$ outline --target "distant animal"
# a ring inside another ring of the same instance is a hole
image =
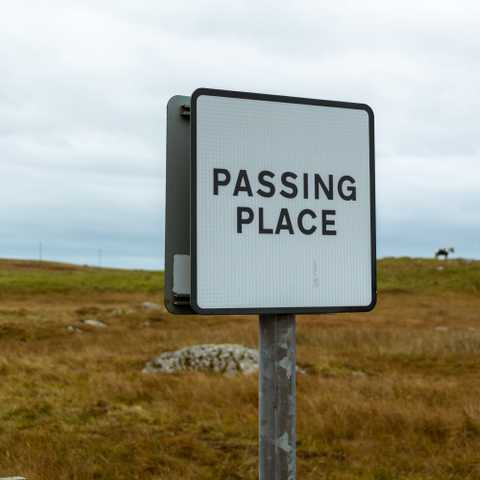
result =
[[[442,248],[438,250],[437,251],[435,254],[435,258],[438,259],[442,256],[445,260],[449,258],[448,257],[449,253],[454,253],[454,248],[452,247],[448,247],[450,248]]]

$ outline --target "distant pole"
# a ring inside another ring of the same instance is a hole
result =
[[[260,345],[259,386],[259,480],[296,480],[296,365],[295,314],[266,314],[259,317],[260,329],[259,341]]]
[[[43,259],[43,247],[42,242],[39,242],[39,261],[42,261]]]
[[[101,267],[102,267],[102,249],[99,249],[98,252],[98,266]]]

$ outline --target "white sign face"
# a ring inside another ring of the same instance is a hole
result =
[[[200,313],[325,312],[368,310],[375,305],[375,246],[373,111],[366,105],[201,89],[192,95],[192,307]]]

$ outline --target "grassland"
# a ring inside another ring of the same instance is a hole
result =
[[[162,303],[162,273],[84,268],[43,262],[0,261],[0,475],[21,474],[33,480],[230,479],[257,479],[257,376],[229,378],[206,374],[146,375],[140,371],[147,360],[163,351],[197,343],[229,342],[257,346],[257,319],[253,317],[173,317],[162,310],[144,310],[143,301]],[[379,264],[379,303],[371,313],[298,317],[298,361],[309,373],[298,377],[298,479],[364,480],[480,479],[480,262],[453,261],[443,262],[405,258],[382,260]],[[80,323],[88,317],[105,321],[109,328],[95,330]],[[79,326],[81,331],[68,331],[70,325]]]

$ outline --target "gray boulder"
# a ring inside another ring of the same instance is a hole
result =
[[[220,373],[225,375],[246,374],[255,372],[258,368],[259,357],[257,350],[234,344],[205,344],[187,347],[173,352],[165,352],[147,363],[143,371],[145,373],[175,373],[185,371],[196,371]]]
[[[79,328],[73,325],[70,325],[66,327],[67,331],[73,333],[82,333],[82,330]],[[0,480],[4,480],[1,478],[0,476]]]
[[[144,310],[159,310],[162,308],[161,305],[151,302],[144,302],[142,305]]]
[[[97,328],[106,328],[107,326],[105,323],[99,320],[93,319],[85,319],[87,320],[82,320],[82,323],[89,326]]]

